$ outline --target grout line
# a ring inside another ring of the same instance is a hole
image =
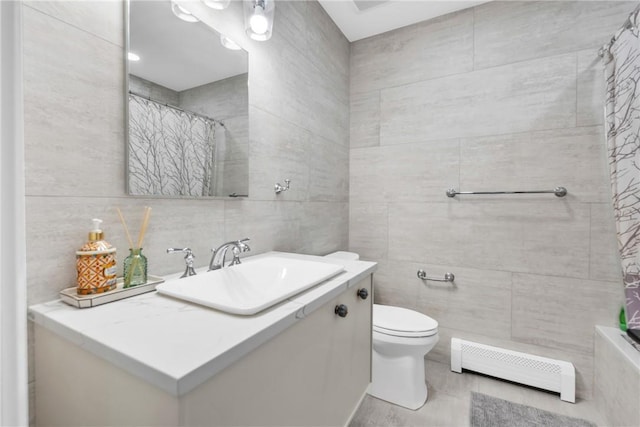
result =
[[[510,136],[533,135],[540,133],[555,131],[569,131],[578,128],[595,128],[604,125],[602,124],[587,124],[589,125],[555,127],[535,129],[521,132],[511,132],[492,134],[469,135],[454,137],[447,137],[411,142],[406,142],[394,144],[387,144],[375,146],[352,147],[351,150],[372,149],[377,148],[416,145],[419,144],[427,144],[437,142],[447,141],[457,139],[485,139],[489,138]]]
[[[593,280],[591,277],[591,263],[592,257],[591,251],[593,247],[592,235],[591,235],[593,228],[593,203],[589,203],[589,248],[587,258],[587,277],[589,280]]]
[[[389,202],[385,203],[386,215],[387,236],[387,240],[385,254],[385,259],[389,261],[390,245],[390,240],[391,236],[390,229],[390,215]]]
[[[578,86],[579,82],[578,63],[578,54],[579,53],[575,52],[575,104],[575,124],[574,128],[578,126],[578,110],[579,106],[578,97]]]
[[[476,53],[476,19],[477,7],[473,7],[472,24],[472,71],[476,71],[475,51]]]
[[[514,304],[513,300],[514,292],[514,272],[511,272],[510,277],[510,321],[509,336],[512,341],[513,339],[513,325],[514,321],[513,316],[514,312],[513,308]]]
[[[23,2],[22,5],[36,12],[55,20],[68,26],[84,33],[92,36],[123,50],[123,52],[125,48],[124,44],[120,45],[102,36],[87,30],[53,15],[43,11],[28,4]],[[123,55],[123,61],[125,60]]]
[[[458,141],[458,187],[457,187],[459,192],[462,187],[461,180],[462,159],[462,144],[463,138],[459,138]]]

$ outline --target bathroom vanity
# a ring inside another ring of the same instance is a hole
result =
[[[363,397],[371,380],[371,346],[372,276],[377,264],[363,261],[340,261],[345,271],[260,313],[250,316],[233,315],[152,292],[94,308],[81,310],[57,301],[30,307],[30,317],[35,324],[36,419],[37,425],[143,425],[147,426],[246,425],[347,425]],[[337,263],[322,257],[277,253],[282,256],[328,263]]]

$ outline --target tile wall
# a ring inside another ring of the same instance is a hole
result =
[[[124,97],[124,34],[123,1],[24,1],[23,9],[26,176],[27,279],[29,305],[55,299],[60,290],[75,284],[75,252],[84,242],[93,217],[103,218],[107,240],[117,247],[120,264],[127,252],[127,243],[114,207],[121,207],[131,229],[137,231],[145,204],[154,209],[144,245],[151,274],[166,274],[183,269],[182,257],[166,255],[167,246],[190,246],[196,254],[198,267],[207,265],[211,248],[231,239],[251,237],[252,255],[271,250],[291,251],[321,255],[348,247],[349,43],[317,2],[278,1],[272,39],[264,44],[245,37],[241,3],[233,2],[229,9],[217,13],[200,3],[184,2],[184,6],[234,39],[249,52],[250,175],[248,200],[168,199],[129,197],[125,194]],[[290,177],[291,190],[276,197],[272,185]]]
[[[350,199],[349,247],[364,258],[380,262],[376,280],[376,302],[413,308],[439,321],[441,341],[427,357],[448,364],[451,336],[573,362],[576,366],[578,396],[589,399],[593,388],[593,337],[595,324],[614,325],[623,298],[612,218],[603,131],[603,66],[596,52],[622,24],[637,3],[631,2],[494,2],[355,42],[351,46]],[[447,188],[471,191],[552,189],[564,185],[570,193],[562,199],[547,195],[445,197]],[[449,271],[456,275],[455,285],[421,281],[415,276],[420,267],[436,278]]]

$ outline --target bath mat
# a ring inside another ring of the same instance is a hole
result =
[[[538,427],[542,426],[547,427],[596,427],[596,424],[585,420],[561,415],[524,405],[511,402],[479,393],[472,392],[471,401],[471,419],[470,423],[471,427]]]

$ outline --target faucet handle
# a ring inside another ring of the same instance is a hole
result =
[[[166,250],[167,254],[174,253],[186,253],[184,258],[186,266],[185,271],[180,278],[196,275],[196,273],[193,266],[195,257],[191,249],[187,247],[188,248],[169,248]]]
[[[250,239],[248,238],[243,238],[245,239],[238,240],[237,243],[238,247],[243,251],[241,252],[246,252],[251,250],[249,246],[245,243],[250,241]]]
[[[245,243],[251,240],[249,238],[245,238],[237,241],[232,247],[233,259],[229,265],[231,266],[241,264],[240,255],[241,252],[247,252],[251,250],[249,246]]]
[[[193,253],[191,249],[187,247],[188,248],[169,248],[166,250],[167,254],[174,253],[186,253],[185,258],[189,256],[193,256]]]

